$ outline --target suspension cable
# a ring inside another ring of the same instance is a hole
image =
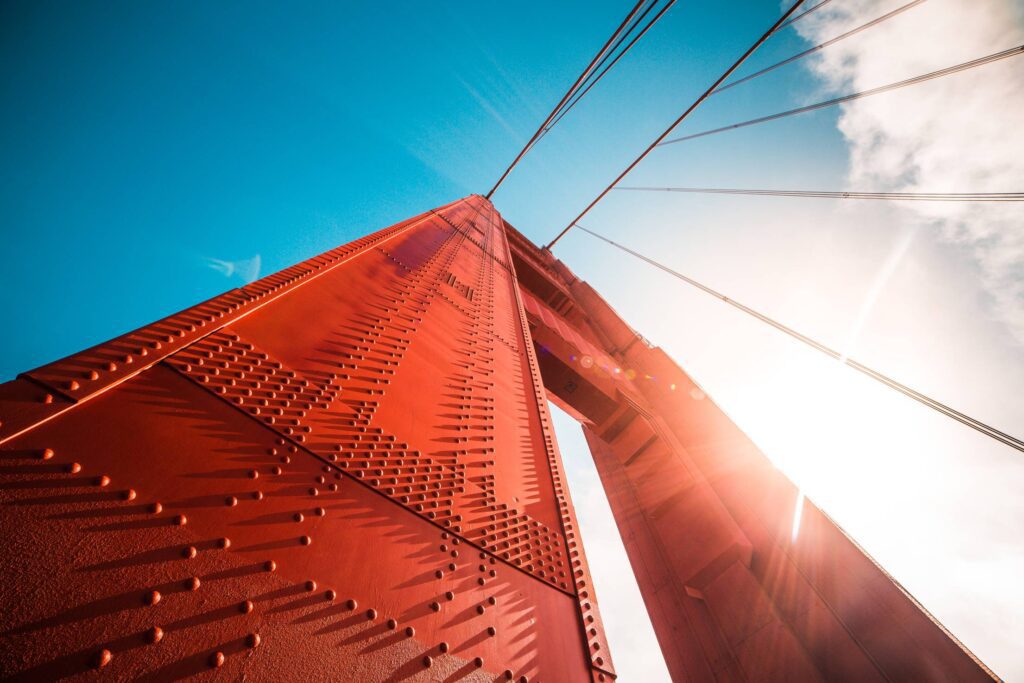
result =
[[[667,192],[686,193],[793,197],[901,201],[950,201],[973,202],[1015,202],[1024,201],[1024,192],[986,193],[946,193],[822,191],[750,189],[701,188],[679,187],[628,187],[620,186],[612,189],[619,191]]]
[[[830,3],[833,0],[822,0],[822,1],[778,26],[776,31],[780,30],[789,26],[810,14]]]
[[[804,0],[797,1],[720,76],[661,134],[601,192],[584,208],[582,212],[565,227],[545,248],[551,250],[562,237],[599,202],[655,148],[716,89],[756,50],[803,4]]]
[[[879,24],[912,8],[926,1],[924,0],[913,0],[873,20],[779,62],[773,64],[747,76],[721,86],[713,94],[717,94],[728,89],[766,74],[776,69],[808,56]]]
[[[598,63],[602,58],[616,39],[637,13],[648,0],[639,0],[608,39],[569,89],[562,97],[554,108],[487,194],[486,199],[490,198],[543,132],[545,128],[579,88],[589,77]]]
[[[957,73],[1024,53],[1024,44],[960,64],[889,84],[790,110],[692,134],[659,142],[656,146],[662,146],[775,120],[794,115],[826,108],[878,94],[888,92],[941,77]]]
[[[654,26],[671,7],[675,4],[676,0],[670,0],[615,57],[586,87],[581,89],[576,96],[545,129],[534,144],[544,137],[587,93],[637,42]]]
[[[924,405],[1020,452],[1024,452],[1024,441],[997,429],[910,388],[878,372],[779,322],[724,295],[719,292],[652,259],[578,224],[579,229],[640,260],[732,306],[801,342]]]

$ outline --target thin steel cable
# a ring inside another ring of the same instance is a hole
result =
[[[529,153],[575,104],[602,77],[607,69],[598,74],[607,61],[619,48],[622,44],[657,4],[661,0],[643,0],[644,4],[648,3],[641,14],[635,18],[625,30],[619,32],[618,37],[614,44],[608,49],[582,82],[577,86],[569,101],[565,102],[543,126],[538,136],[529,143],[525,149],[524,156]]]
[[[815,5],[798,15],[785,22],[776,28],[776,31],[780,30],[789,26],[810,14],[830,3],[833,0],[823,0],[823,1]]]
[[[527,152],[546,126],[571,97],[586,79],[626,25],[630,22],[647,0],[639,0],[604,44],[551,112],[501,176],[484,198],[489,199]]]
[[[601,200],[656,147],[716,89],[755,51],[803,4],[804,0],[796,0],[792,6],[760,37],[678,117],[623,171],[594,199],[584,208],[582,212],[565,227],[545,248],[551,250],[560,239]]]
[[[585,81],[580,84],[579,89],[584,88],[589,80],[602,68],[616,51],[620,48],[623,43],[642,22],[661,0],[644,0],[648,3],[641,13],[633,19],[629,26],[619,33],[618,37],[614,44],[608,49],[597,64],[593,68]]]
[[[682,193],[793,197],[898,201],[947,201],[970,202],[1015,202],[1024,201],[1024,192],[986,193],[936,193],[824,191],[748,189],[665,187],[641,187],[615,187],[616,191],[670,192]]]
[[[740,84],[757,78],[785,65],[789,64],[826,48],[867,29],[873,27],[922,3],[927,0],[914,0],[890,12],[842,34],[790,57],[730,83],[725,84],[711,94],[717,94]]]
[[[967,70],[1024,53],[1024,45],[1020,45],[967,62],[886,85],[813,104],[761,117],[660,142],[657,146],[667,145],[779,119],[790,116],[834,106],[866,97],[891,91]]]
[[[538,139],[538,142],[567,114],[606,73],[645,35],[648,30],[654,26],[671,7],[675,4],[676,0],[670,0],[635,37],[626,46],[623,50],[619,52],[613,60],[597,75],[595,79],[579,92],[576,96],[547,127]]]
[[[820,352],[913,399],[926,406],[1018,451],[1024,452],[1024,441],[995,428],[904,385],[871,368],[845,356],[825,345],[733,299],[646,256],[582,226],[577,224],[579,229],[660,270],[740,310]]]

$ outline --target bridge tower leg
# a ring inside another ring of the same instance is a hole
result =
[[[506,225],[531,332],[548,396],[581,422],[671,675],[676,681],[897,681],[991,681],[994,676],[817,507],[799,497],[797,489],[662,350],[649,346],[593,289],[552,256]],[[797,500],[803,504],[800,534],[795,540],[790,532]]]
[[[0,678],[18,681],[100,676],[110,679],[176,680],[216,670],[224,680],[451,681],[603,681],[615,678],[511,262],[503,221],[490,203],[475,195],[418,216],[0,385],[0,576]]]

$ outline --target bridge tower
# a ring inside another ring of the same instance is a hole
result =
[[[807,502],[799,541],[787,540],[796,490],[663,352],[644,343],[591,288],[509,226],[486,199],[475,195],[440,207],[0,385],[0,571],[0,675],[15,680],[78,678],[169,680],[200,676],[263,680],[611,681],[615,675],[547,407],[549,397],[582,422],[672,675],[678,680],[987,680],[992,676],[824,515]]]

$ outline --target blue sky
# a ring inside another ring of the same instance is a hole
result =
[[[0,300],[8,331],[0,340],[0,379],[120,334],[242,283],[256,264],[263,275],[465,194],[485,192],[626,12],[624,2],[392,3],[0,3]],[[576,232],[560,243],[555,253],[599,290],[636,328],[668,351],[792,478],[987,663],[1008,678],[1024,676],[1020,651],[1024,541],[1014,521],[1023,517],[1024,458],[832,365],[775,333]],[[611,194],[583,223],[638,248],[931,395],[1019,436],[1024,419],[1024,273],[1019,217],[988,208],[857,206],[818,200],[621,194]],[[877,191],[1020,191],[1024,185],[1024,80],[1019,63],[1005,62],[856,104],[662,148],[623,184]],[[776,0],[681,3],[530,153],[493,199],[507,220],[537,242],[547,242],[780,14]],[[1024,42],[1021,0],[932,0],[824,54],[711,98],[684,126],[689,133],[941,68]],[[561,420],[559,433],[590,554],[608,558],[610,587],[629,569],[614,563],[615,537],[578,432]],[[901,0],[843,0],[807,23],[774,36],[740,73],[748,73],[901,5]],[[650,637],[628,612],[618,612],[610,643],[625,680],[654,680]]]
[[[473,192],[484,192],[625,12],[621,3],[298,3],[83,3],[7,2],[0,11],[0,214],[5,247],[1,252],[3,305],[11,328],[27,332],[7,337],[0,360],[2,378],[158,318],[232,286],[205,259],[239,260],[261,255],[264,274],[422,210]],[[550,236],[688,100],[703,87],[711,68],[718,69],[773,18],[772,2],[677,7],[516,172],[496,200],[508,219],[538,241]],[[687,164],[727,177],[733,162],[710,148]],[[763,100],[738,90],[726,96],[731,111],[754,110]],[[796,36],[788,35],[769,45],[781,54],[793,48]],[[713,120],[717,106],[709,106],[702,119]]]

